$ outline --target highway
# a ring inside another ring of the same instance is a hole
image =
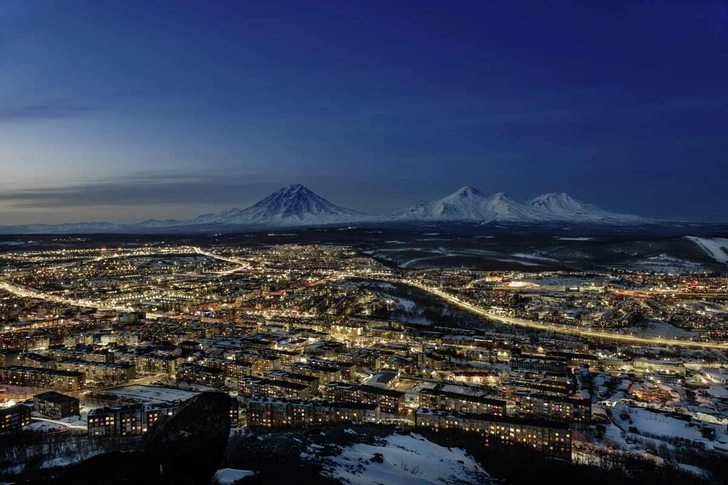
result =
[[[198,247],[194,247],[194,251],[198,254],[203,255],[210,258],[238,265],[238,266],[228,270],[216,272],[215,274],[223,276],[232,274],[237,272],[244,271],[252,270],[253,266],[250,263],[232,258],[230,258],[206,251]]]
[[[451,304],[483,317],[510,325],[585,338],[608,340],[630,344],[648,346],[698,348],[712,350],[728,350],[728,343],[696,342],[688,340],[629,335],[562,325],[551,324],[501,315],[458,298],[438,288],[424,285],[420,283],[405,279],[380,279],[389,283],[411,286],[441,298]]]
[[[0,281],[0,289],[7,291],[21,297],[41,299],[47,301],[74,306],[89,308],[94,308],[100,310],[129,311],[130,307],[110,305],[99,302],[95,302],[88,300],[81,300],[68,298],[44,292],[33,288],[4,281]]]
[[[231,263],[243,266],[248,264],[248,263],[236,259],[218,255],[204,250],[198,247],[193,247],[195,253],[209,257],[215,259]]]

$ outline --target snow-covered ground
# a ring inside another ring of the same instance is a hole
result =
[[[519,260],[514,259],[502,258],[493,258],[494,260],[502,262],[516,263],[525,266],[539,266],[539,264],[538,263]]]
[[[649,321],[644,329],[630,327],[630,330],[648,336],[672,337],[685,338],[690,338],[694,335],[692,333],[681,329],[666,322],[658,321]]]
[[[198,394],[197,392],[187,390],[157,386],[136,385],[125,387],[105,391],[104,394],[109,394],[128,399],[143,402],[152,402],[165,403],[188,399]]]
[[[619,402],[607,409],[612,421],[605,425],[604,435],[595,441],[595,445],[633,454],[637,454],[645,458],[654,460],[657,464],[667,463],[699,476],[709,476],[708,472],[691,464],[680,462],[685,458],[675,452],[686,447],[704,448],[708,450],[727,450],[728,436],[723,423],[712,423],[708,420],[699,419],[699,413],[689,413],[693,417],[671,412],[657,412],[641,406],[631,405],[627,402]],[[700,427],[711,428],[716,432],[714,440],[704,437]],[[584,457],[578,456],[578,462],[585,463]],[[660,450],[658,457],[654,450]],[[595,455],[590,458],[600,459]]]
[[[28,431],[45,432],[58,430],[62,430],[66,431],[70,429],[82,430],[86,428],[87,424],[87,414],[66,417],[59,420],[53,420],[47,419],[37,414],[33,413],[33,423],[23,429]]]
[[[388,295],[380,295],[384,298],[393,301],[396,306],[397,310],[405,313],[405,315],[401,315],[397,318],[405,322],[418,325],[432,325],[432,321],[424,317],[418,315],[417,304],[413,301],[405,298]]]
[[[644,408],[618,403],[613,410],[613,416],[617,425],[623,430],[627,430],[631,427],[636,428],[639,433],[662,437],[666,439],[673,438],[680,438],[691,441],[703,443],[708,449],[712,448],[713,442],[704,437],[701,432],[699,422],[679,419],[670,414],[658,413]],[[723,426],[710,425],[702,423],[706,426],[714,428],[716,432],[716,442],[720,443],[728,441],[728,435]]]
[[[550,262],[559,263],[559,260],[552,258],[543,256],[539,254],[520,253],[511,254],[513,257],[541,261],[545,261]]]
[[[630,263],[637,269],[642,271],[671,274],[676,274],[702,272],[706,269],[700,264],[692,261],[679,259],[665,254],[658,254],[660,255],[650,257],[638,262]]]
[[[416,305],[414,301],[404,298],[400,297],[396,297],[387,295],[386,297],[390,300],[392,300],[397,307],[397,308],[409,313],[415,311]]]
[[[409,485],[484,484],[490,481],[488,474],[470,457],[463,450],[441,447],[416,434],[406,435],[393,434],[389,436],[379,445],[357,444],[343,448],[342,452],[337,456],[318,456],[317,452],[322,448],[313,444],[300,456],[305,460],[318,462],[323,465],[322,475],[353,485],[371,485],[375,484],[394,485]],[[374,460],[376,453],[381,454],[382,462]]]
[[[692,241],[696,244],[706,253],[718,262],[728,264],[728,238],[710,238],[690,236],[686,236],[686,238]]]
[[[224,468],[226,469],[221,469],[216,472],[211,482],[214,485],[231,485],[237,481],[245,477],[250,476],[254,476],[256,472],[248,470],[240,470],[229,468]]]

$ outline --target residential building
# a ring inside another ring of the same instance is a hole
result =
[[[420,406],[429,409],[442,410],[454,412],[462,412],[474,414],[488,414],[498,416],[506,416],[506,401],[501,399],[444,391],[435,387],[434,389],[422,389],[419,394],[420,400]]]
[[[219,368],[203,366],[194,364],[180,364],[177,368],[177,372],[176,374],[177,380],[214,388],[222,388],[224,385],[224,370]]]
[[[526,451],[535,452],[543,456],[571,461],[571,433],[568,423],[510,417],[501,417],[460,413],[450,413],[419,408],[415,415],[416,427],[425,428],[437,431],[451,431],[480,434],[485,440],[485,446],[490,448],[519,447]]]
[[[55,391],[48,391],[34,396],[34,411],[49,418],[58,420],[66,417],[80,414],[79,407],[79,399],[59,393]]]
[[[0,431],[12,431],[19,430],[31,423],[31,408],[24,404],[18,404],[11,407],[0,409]]]
[[[61,391],[67,391],[76,392],[84,386],[85,380],[84,374],[80,372],[28,367],[14,366],[2,369],[2,381],[4,384],[20,386],[53,389]]]
[[[322,401],[289,400],[262,398],[253,398],[246,401],[246,417],[248,426],[277,427],[289,426],[301,427],[341,422],[356,422],[360,423],[367,422],[375,423],[379,421],[379,406],[367,404],[338,403]]]

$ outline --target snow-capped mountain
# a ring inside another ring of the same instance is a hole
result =
[[[321,225],[344,223],[361,220],[368,215],[356,211],[338,206],[319,196],[301,184],[294,184],[282,188],[251,206],[243,210],[234,209],[216,214],[203,215],[194,220],[197,223],[215,223],[227,225],[278,227]]]
[[[357,223],[438,222],[475,222],[482,223],[499,222],[523,224],[557,223],[572,224],[624,225],[653,224],[659,222],[636,216],[616,214],[576,200],[564,193],[554,193],[544,194],[524,204],[502,192],[487,195],[472,187],[466,186],[444,198],[418,204],[407,209],[383,216],[373,216],[338,206],[319,196],[301,184],[294,184],[282,188],[251,206],[244,209],[235,208],[215,213],[203,214],[192,219],[178,220],[148,220],[133,224],[119,224],[104,222],[87,222],[55,225],[39,224],[20,226],[0,226],[0,234],[142,233],[198,232],[252,228],[271,228],[317,226]]]
[[[487,195],[472,187],[465,186],[447,197],[418,204],[402,211],[395,212],[388,217],[392,220],[409,221],[459,221],[482,222],[549,223],[556,222],[582,224],[636,224],[650,222],[646,219],[635,216],[617,214],[603,210],[593,205],[580,202],[563,193],[554,193],[544,194],[524,204],[502,192]]]
[[[205,224],[226,223],[226,222],[240,217],[242,210],[237,208],[233,208],[216,213],[207,213],[199,216],[188,222],[194,224]]]
[[[172,219],[157,220],[155,219],[150,219],[132,225],[135,227],[145,228],[149,229],[160,228],[172,227],[180,225],[185,224],[185,221],[183,221]]]
[[[602,209],[594,205],[582,202],[575,199],[563,192],[555,192],[543,194],[531,200],[528,204],[530,207],[544,213],[544,216],[553,220],[566,222],[606,224],[613,223],[632,223],[648,223],[649,219],[631,215],[613,213]]]
[[[489,222],[493,221],[526,222],[536,222],[542,219],[538,212],[524,205],[503,192],[487,195],[472,187],[466,186],[444,198],[418,204],[402,211],[396,212],[389,217],[394,220],[413,221],[419,220],[426,221],[466,221]]]

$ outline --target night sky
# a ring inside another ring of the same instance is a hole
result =
[[[324,1],[46,0],[0,0],[0,224],[97,220],[129,222],[152,218],[184,218],[236,206],[244,207],[285,184],[300,182],[337,204],[372,213],[383,213],[447,194],[467,184],[486,192],[505,191],[521,201],[549,191],[563,191],[609,210],[653,217],[728,222],[728,2],[695,0],[590,2],[515,0],[473,1]]]

